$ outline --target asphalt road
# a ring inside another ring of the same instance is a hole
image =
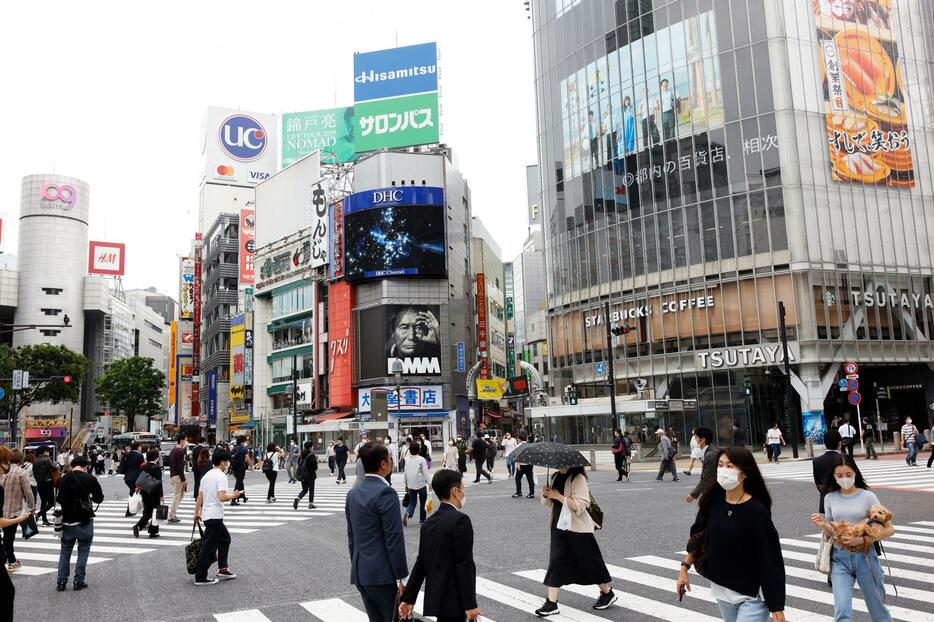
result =
[[[71,622],[92,621],[115,617],[137,620],[215,620],[215,614],[235,612],[224,620],[353,620],[340,606],[363,607],[354,587],[350,585],[345,523],[340,501],[347,487],[337,487],[322,467],[318,481],[319,515],[295,513],[290,504],[296,487],[279,484],[277,505],[266,506],[258,490],[266,488],[262,473],[250,473],[246,485],[253,495],[244,513],[235,513],[245,533],[234,534],[229,563],[240,578],[210,587],[195,587],[185,570],[183,548],[188,532],[178,527],[167,544],[150,545],[144,538],[134,542],[120,511],[127,490],[117,478],[101,479],[108,502],[97,524],[124,522],[126,527],[111,526],[106,544],[98,526],[96,547],[149,546],[150,552],[127,554],[91,552],[106,560],[88,566],[88,591],[56,593],[54,572],[37,576],[15,575],[17,619],[66,619]],[[659,568],[659,559],[677,560],[697,508],[684,500],[698,476],[683,476],[679,482],[653,482],[654,472],[634,472],[631,482],[615,483],[615,472],[591,473],[591,490],[605,511],[606,525],[597,538],[607,563],[635,573],[614,581],[622,606],[603,612],[590,611],[591,596],[564,592],[561,601],[566,616],[569,607],[597,615],[596,619],[573,614],[564,620],[708,620],[717,617],[716,606],[693,596],[680,605],[672,592],[677,569]],[[480,606],[489,620],[534,620],[531,611],[542,603],[545,591],[536,572],[548,567],[548,514],[537,499],[513,499],[514,483],[504,478],[504,466],[500,461],[493,484],[469,485],[467,511],[475,525],[475,557],[482,596]],[[774,500],[773,517],[781,537],[802,541],[816,532],[808,520],[817,503],[817,492],[809,482],[768,480]],[[934,495],[916,491],[879,490],[880,500],[894,512],[897,525],[934,520]],[[820,601],[832,596],[819,581],[788,578],[804,596],[789,598],[789,607],[814,615],[789,615],[788,620],[822,620],[832,616],[832,606]],[[900,588],[931,593],[934,575],[924,575],[934,562],[934,548],[921,546],[924,551],[901,553],[905,560],[892,564],[914,579],[897,579]],[[934,619],[934,601],[906,600],[903,595],[896,604],[912,610],[912,621]],[[410,567],[417,551],[419,528],[416,524],[405,531]],[[934,522],[917,528],[916,545],[931,543]],[[300,604],[320,600],[327,614],[315,618]],[[814,556],[806,546],[795,551],[804,561]],[[797,568],[813,570],[812,564],[798,560]],[[868,620],[868,614],[857,612],[856,620]],[[629,558],[654,555],[637,563]],[[244,610],[259,610],[263,618]],[[544,472],[536,477],[540,488]]]

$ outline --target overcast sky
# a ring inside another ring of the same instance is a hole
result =
[[[82,178],[91,186],[90,239],[127,242],[125,288],[154,286],[177,297],[177,256],[187,251],[197,222],[202,117],[208,104],[276,114],[353,104],[352,53],[437,40],[440,59],[442,140],[452,146],[473,192],[473,214],[482,218],[510,261],[519,252],[526,233],[525,166],[536,160],[531,26],[521,0],[311,0],[304,2],[202,2],[195,0],[144,3],[95,0],[91,2],[15,2],[5,6],[5,29],[0,42],[5,94],[0,100],[4,149],[0,150],[0,211],[4,214],[3,251],[15,254],[21,179],[26,174],[52,172]]]

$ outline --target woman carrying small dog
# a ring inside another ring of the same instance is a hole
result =
[[[837,533],[843,521],[855,526],[866,524],[871,508],[880,504],[877,496],[869,490],[854,460],[848,456],[839,455],[825,486],[824,515],[814,513],[811,521],[828,536],[836,538],[832,552],[830,573],[834,598],[834,622],[849,622],[852,618],[852,603],[854,583],[858,583],[871,619],[875,622],[890,622],[892,618],[883,601],[885,592],[883,571],[873,546],[874,542],[891,536],[895,530],[890,518],[881,525],[868,529],[864,535]]]

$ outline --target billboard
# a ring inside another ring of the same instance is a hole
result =
[[[88,274],[108,275],[123,276],[125,273],[125,244],[121,243],[114,243],[95,241],[90,241],[89,246],[88,269]]]
[[[444,198],[443,189],[434,187],[394,187],[351,194],[344,199],[342,235],[345,279],[360,280],[393,276],[421,276],[442,277],[446,275]]]
[[[489,378],[488,336],[487,313],[487,305],[485,281],[485,275],[477,272],[476,277],[477,330],[477,336],[478,348],[482,365],[479,377],[485,379]]]
[[[194,282],[195,266],[194,259],[189,257],[181,257],[179,267],[179,319],[192,319],[194,311]]]
[[[507,380],[499,378],[493,379],[477,379],[477,398],[480,400],[501,400],[507,392],[510,384]]]
[[[241,209],[239,223],[239,284],[251,284],[254,282],[255,260],[255,211],[250,209]]]
[[[357,408],[360,413],[372,412],[374,395],[383,392],[386,396],[387,406],[390,411],[397,410],[443,410],[443,387],[439,385],[402,385],[401,390],[401,409],[397,396],[396,387],[385,386],[377,387],[360,388]]]
[[[196,231],[194,245],[194,282],[192,290],[193,301],[192,360],[192,393],[193,397],[192,408],[192,417],[197,417],[200,423],[207,423],[207,417],[200,412],[200,382],[201,368],[200,355],[201,333],[201,308],[202,266],[203,234]]]
[[[343,199],[334,203],[330,206],[329,215],[330,220],[329,225],[331,235],[329,243],[330,258],[329,275],[331,279],[337,279],[343,277],[344,273],[343,263],[344,259],[343,226]]]
[[[355,110],[356,119],[354,137],[355,149],[359,153],[385,148],[413,146],[440,142],[439,108],[437,92],[433,92],[381,100],[357,103]]]
[[[167,406],[168,416],[168,423],[174,425],[178,424],[177,417],[177,413],[175,408],[177,384],[176,377],[177,363],[176,359],[177,351],[177,347],[176,343],[178,330],[178,321],[172,321],[170,325],[169,362]]]
[[[277,146],[276,119],[275,115],[250,113],[229,109],[209,107],[206,116],[205,131],[203,139],[204,177],[207,182],[246,186],[254,186],[276,173],[278,150]]]
[[[329,224],[328,206],[322,185],[319,181],[311,190],[311,203],[310,207],[311,217],[311,267],[315,268],[329,264]]]
[[[416,93],[423,93],[438,90],[437,65],[437,46],[435,42],[426,43],[383,50],[354,54],[354,102],[395,97]]]
[[[218,400],[217,381],[218,379],[217,368],[208,370],[207,375],[208,388],[207,419],[208,422],[216,422],[217,418],[217,404]]]
[[[354,406],[353,393],[353,341],[352,311],[354,305],[353,286],[345,281],[340,281],[329,285],[327,304],[328,330],[328,373],[329,407],[350,407]]]
[[[245,351],[245,316],[241,314],[230,318],[230,398],[232,403],[235,399],[242,399],[244,395]]]
[[[440,305],[386,305],[360,311],[360,351],[367,354],[360,359],[360,379],[392,376],[391,368],[395,358],[402,361],[404,375],[438,375],[442,373],[441,352]],[[382,356],[375,354],[381,352]]]
[[[865,184],[877,184],[895,187],[913,187],[915,183],[912,148],[908,130],[908,113],[906,103],[906,80],[912,80],[899,53],[898,35],[895,25],[899,16],[898,4],[866,0],[864,10],[850,10],[845,3],[817,2],[813,4],[817,26],[827,141],[833,180]]]
[[[342,107],[329,109],[305,112],[286,113],[282,115],[282,168],[286,168],[306,156],[316,151],[320,151],[321,163],[328,164],[352,162],[355,158],[354,137],[354,107]]]
[[[268,181],[257,186],[255,191],[256,217],[255,246],[259,249],[312,225],[311,218],[315,197],[314,193],[321,179],[319,154],[315,153],[284,170]]]

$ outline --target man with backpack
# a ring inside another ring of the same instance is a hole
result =
[[[318,466],[318,460],[316,455],[313,450],[313,441],[306,441],[302,452],[297,463],[296,476],[301,484],[302,489],[298,496],[293,502],[293,508],[297,511],[299,503],[307,493],[308,495],[308,509],[315,509],[314,500],[314,492],[316,480],[316,473]]]
[[[87,472],[90,460],[80,455],[73,458],[70,463],[71,471],[63,475],[59,483],[59,495],[58,500],[62,510],[62,523],[61,548],[57,580],[57,591],[66,591],[70,571],[71,554],[76,543],[78,548],[78,555],[75,568],[73,590],[78,591],[89,587],[85,581],[85,571],[94,535],[93,520],[95,514],[92,504],[100,504],[104,497],[99,481]]]
[[[247,443],[247,438],[244,436],[239,436],[237,440],[237,445],[230,460],[230,468],[235,478],[234,491],[241,491],[242,502],[245,503],[249,500],[244,496],[244,480],[247,470],[251,466],[252,460],[252,455]],[[229,503],[233,506],[239,505],[240,498],[233,498]]]
[[[48,447],[40,446],[37,451],[38,455],[33,467],[33,472],[37,485],[37,490],[41,500],[40,508],[38,513],[44,526],[52,526],[47,517],[47,511],[53,507],[55,502],[55,488],[53,480],[53,471],[58,471],[58,466],[50,459]]]

